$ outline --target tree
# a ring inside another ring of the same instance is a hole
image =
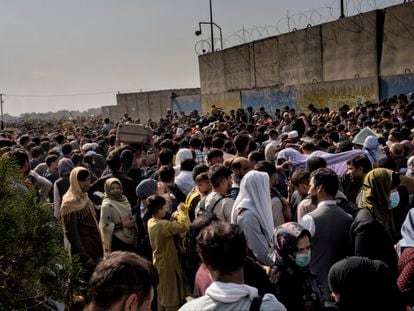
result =
[[[49,205],[38,201],[35,190],[31,188],[26,188],[19,176],[17,166],[9,159],[2,157],[0,161],[0,291],[0,310],[7,309],[27,310],[32,309],[47,309],[47,305],[56,300],[69,305],[73,294],[78,292],[82,286],[80,277],[81,269],[77,260],[71,260],[67,252],[63,247],[62,228],[54,219]]]

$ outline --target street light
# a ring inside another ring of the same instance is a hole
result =
[[[216,24],[216,23],[204,22],[199,22],[199,29],[195,31],[195,34],[196,36],[200,36],[202,34],[202,30],[201,25],[212,25],[216,26],[219,30],[220,34],[220,38],[221,50],[223,50],[223,46],[222,31],[221,27]],[[214,52],[214,38],[212,38],[212,52]]]
[[[214,45],[214,40],[213,25],[217,27],[219,29],[220,33],[221,49],[223,49],[222,35],[222,31],[220,26],[219,26],[213,22],[213,21],[212,0],[209,1],[210,7],[210,22],[200,22],[199,25],[199,30],[196,31],[195,34],[197,36],[201,35],[202,32],[201,27],[202,24],[208,24],[210,25],[211,39],[211,44],[212,52],[215,52]]]

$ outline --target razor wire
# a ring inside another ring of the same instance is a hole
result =
[[[223,48],[227,48],[282,34],[333,21],[340,18],[339,1],[335,0],[329,5],[300,12],[291,13],[287,12],[286,16],[282,17],[273,24],[261,26],[241,27],[243,28],[234,31],[228,36],[223,38]],[[407,1],[397,0],[346,0],[344,3],[344,10],[345,16],[352,16],[373,10],[382,9],[393,5],[400,4]],[[195,52],[199,55],[205,54],[211,52],[211,37],[206,37],[197,41],[194,46]],[[213,37],[214,45],[219,47],[221,38]]]

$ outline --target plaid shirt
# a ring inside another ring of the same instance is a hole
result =
[[[196,157],[195,158],[196,164],[206,164],[206,153],[202,152],[197,150],[195,153],[196,153]]]

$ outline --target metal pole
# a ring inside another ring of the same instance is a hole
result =
[[[210,18],[211,34],[211,42],[212,52],[213,54],[215,50],[214,45],[214,41],[213,24],[213,19],[212,4],[212,0],[210,0]]]
[[[340,1],[340,5],[341,13],[340,18],[345,18],[344,9],[344,0],[342,0]]]
[[[0,129],[3,130],[5,125],[4,124],[3,106],[3,94],[0,94],[0,100],[1,116],[1,124]]]

